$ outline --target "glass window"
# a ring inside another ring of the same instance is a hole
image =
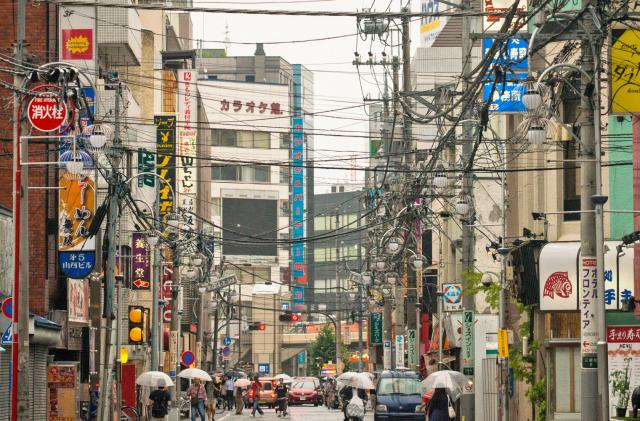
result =
[[[257,166],[253,169],[255,170],[254,176],[254,180],[255,182],[266,183],[270,182],[270,167],[268,166]]]
[[[227,166],[221,167],[221,175],[220,179],[222,180],[229,181],[233,181],[238,180],[239,172],[239,168],[236,166],[230,165],[232,166]]]
[[[290,168],[288,167],[280,167],[279,171],[280,173],[280,184],[285,184],[289,185],[290,183]]]
[[[250,132],[253,133],[254,139],[253,147],[258,148],[269,148],[270,146],[270,140],[271,136],[270,133],[266,132]]]
[[[219,198],[212,198],[211,202],[212,204],[212,215],[215,216],[220,216],[221,214],[221,199]]]
[[[219,137],[219,141],[217,144],[217,146],[231,147],[235,146],[236,142],[236,132],[233,130],[219,130],[215,132],[217,132]]]
[[[253,145],[253,133],[248,131],[238,131],[237,134],[237,147],[246,148],[251,148]]]
[[[416,378],[383,378],[379,381],[376,394],[379,396],[382,395],[420,395],[420,381]]]
[[[314,219],[314,224],[315,230],[321,231],[326,230],[325,218],[322,216],[316,216]]]
[[[554,374],[555,378],[554,387],[555,407],[554,409],[555,413],[579,413],[581,410],[581,360],[579,347],[559,347],[554,349]]]
[[[352,228],[356,228],[358,224],[357,223],[356,221],[358,220],[357,214],[353,213],[347,215],[347,224],[349,224],[349,227]]]

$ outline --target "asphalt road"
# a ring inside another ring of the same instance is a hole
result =
[[[297,406],[289,407],[290,415],[283,420],[298,421],[342,421],[343,417],[341,412],[337,410],[329,410],[325,407],[316,407],[309,405]],[[232,421],[254,419],[250,417],[251,410],[245,409],[242,415],[230,414],[226,412],[216,416],[216,421]],[[261,419],[265,421],[277,421],[283,419],[277,417],[274,410],[263,408],[264,416],[256,415],[256,419]],[[373,421],[373,415],[369,410],[365,417],[365,421]]]

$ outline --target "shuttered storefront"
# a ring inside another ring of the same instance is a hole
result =
[[[47,384],[46,380],[47,372],[47,361],[48,347],[40,345],[30,345],[29,359],[30,379],[29,385],[31,394],[30,415],[32,420],[47,420]],[[7,351],[0,353],[0,396],[7,397],[0,400],[0,421],[10,421],[10,371],[11,351],[11,347],[6,347]]]

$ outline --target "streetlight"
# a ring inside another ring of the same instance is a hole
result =
[[[435,175],[433,179],[433,183],[436,188],[441,189],[445,188],[448,184],[448,180],[445,172],[445,168],[443,164],[439,163],[436,167],[435,171]]]
[[[466,216],[469,214],[471,206],[470,205],[470,200],[468,196],[462,191],[461,191],[458,196],[457,203],[456,201],[455,208],[457,213],[461,216]]]

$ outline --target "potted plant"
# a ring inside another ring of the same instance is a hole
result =
[[[625,370],[615,370],[611,372],[610,378],[610,382],[613,394],[617,398],[616,409],[616,417],[625,417],[629,401],[630,391],[629,392],[630,384],[630,370],[629,366],[630,360],[626,360],[627,364]]]

